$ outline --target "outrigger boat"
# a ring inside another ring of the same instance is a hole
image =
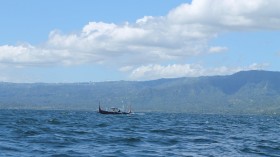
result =
[[[131,112],[132,114],[131,109],[127,112],[122,111],[119,109],[115,107],[111,107],[110,110],[102,110],[99,104],[99,113],[104,114],[131,114]]]

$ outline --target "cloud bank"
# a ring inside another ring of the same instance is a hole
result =
[[[224,66],[212,68],[207,68],[202,66],[198,64],[175,64],[164,66],[156,64],[151,64],[146,66],[142,66],[137,68],[133,70],[130,76],[131,79],[136,80],[147,80],[161,78],[165,78],[186,77],[190,77],[205,76],[218,75],[216,74],[222,75],[226,75],[234,73],[243,70],[260,70],[270,65],[266,64],[261,64],[253,63],[253,64],[243,67],[228,67]]]
[[[201,0],[193,0],[191,4],[183,4],[176,8],[171,11],[167,16],[169,19],[175,23],[188,25],[191,24],[198,24],[210,27],[220,28],[224,30],[247,30],[270,29],[280,29],[280,16],[278,11],[280,7],[280,1],[274,0],[248,0],[244,1],[236,0],[213,0],[209,1]]]
[[[280,30],[280,13],[279,15],[280,4],[280,0],[249,0],[245,1],[237,0],[194,0],[189,4],[183,4],[171,10],[167,15],[159,17],[145,16],[132,23],[119,24],[99,22],[90,22],[82,28],[80,32],[76,33],[64,34],[55,30],[50,32],[48,40],[40,45],[32,45],[28,44],[16,45],[4,45],[0,46],[0,65],[30,66],[72,65],[89,63],[98,64],[110,64],[115,66],[122,67],[121,71],[125,71],[132,70],[131,78],[141,78],[143,74],[147,75],[154,72],[163,77],[176,76],[177,73],[181,72],[193,75],[206,74],[204,68],[199,65],[180,65],[160,66],[161,62],[173,61],[173,62],[193,56],[198,56],[204,54],[220,53],[229,50],[224,45],[211,47],[207,44],[210,40],[216,37],[221,33],[233,31],[274,30]],[[216,72],[219,75],[219,70],[212,69],[209,74]],[[139,67],[134,69],[131,67]]]

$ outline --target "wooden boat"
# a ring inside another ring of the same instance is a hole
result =
[[[99,104],[99,113],[104,114],[131,114],[131,110],[130,108],[129,112],[126,112],[122,111],[119,109],[115,107],[111,107],[110,110],[102,110]]]

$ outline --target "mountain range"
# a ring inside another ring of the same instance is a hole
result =
[[[75,83],[14,83],[0,82],[0,109],[37,109],[70,110],[97,110],[99,102],[103,108],[113,106],[122,108],[123,107],[131,106],[133,111],[138,112],[182,112],[193,113],[216,114],[280,114],[280,72],[264,71],[242,71],[231,75],[221,76],[186,77],[180,78],[162,79],[147,81],[121,81],[99,82]]]

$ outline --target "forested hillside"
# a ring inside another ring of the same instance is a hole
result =
[[[207,113],[240,114],[252,114],[267,113],[269,114],[280,113],[280,72],[256,71],[247,71],[245,72],[239,72],[232,75],[224,76],[195,77],[189,78],[162,79],[150,81],[126,81],[78,83],[61,83],[57,84],[35,83],[29,84],[7,83],[0,83],[0,107],[3,109],[52,109],[97,110],[99,101],[103,107],[115,106],[120,107],[131,105],[134,111],[138,112],[149,111],[172,112]]]

